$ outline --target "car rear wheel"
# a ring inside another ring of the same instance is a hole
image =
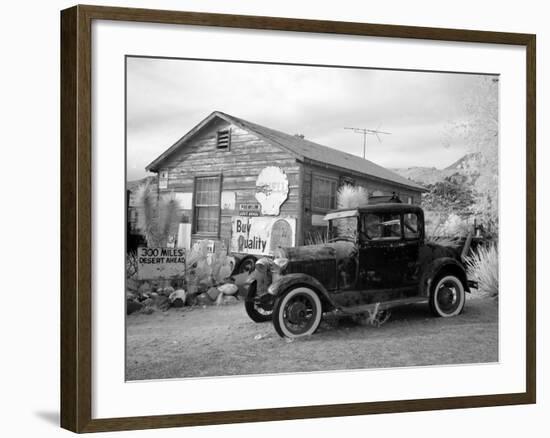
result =
[[[464,287],[459,278],[453,275],[444,275],[437,278],[430,294],[430,309],[435,316],[444,317],[451,317],[460,314],[464,308],[465,300],[465,292]]]
[[[307,287],[299,286],[288,290],[282,295],[276,299],[273,315],[273,323],[276,331],[282,337],[293,338],[311,335],[316,331],[319,326],[322,315],[322,307],[320,299],[316,292]]]
[[[271,294],[258,295],[255,281],[250,287],[245,302],[245,309],[248,315],[253,321],[258,323],[271,321],[273,312],[274,298]]]

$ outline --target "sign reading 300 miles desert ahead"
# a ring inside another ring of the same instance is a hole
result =
[[[185,262],[186,258],[185,249],[181,248],[169,248],[155,247],[151,248],[141,247],[138,250],[137,262],[138,264],[138,278],[142,280],[147,280],[163,278],[171,278],[185,276]]]

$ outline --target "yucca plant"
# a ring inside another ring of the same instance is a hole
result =
[[[498,254],[497,246],[494,243],[489,246],[481,246],[470,256],[466,260],[466,264],[468,268],[469,275],[478,282],[478,291],[484,296],[498,298],[499,290]]]
[[[362,207],[368,205],[368,191],[364,187],[358,186],[354,186],[347,184],[339,188],[337,194],[337,204],[338,208],[353,208]]]
[[[170,235],[174,233],[178,222],[178,210],[177,202],[173,194],[169,194],[157,199],[157,195],[151,190],[151,186],[149,181],[136,189],[136,198],[139,211],[137,222],[137,227],[144,235],[149,247],[159,247],[166,246]]]

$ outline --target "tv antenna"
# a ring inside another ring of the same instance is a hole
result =
[[[381,137],[380,139],[380,134],[390,135],[392,133],[379,130],[380,126],[376,129],[372,129],[352,127],[345,127],[344,129],[348,130],[352,130],[353,132],[358,133],[363,135],[363,159],[367,159],[366,158],[367,135],[375,135],[380,142],[382,142]]]

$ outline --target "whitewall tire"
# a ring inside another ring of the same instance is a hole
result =
[[[314,333],[319,327],[322,315],[322,306],[321,301],[317,293],[313,290],[307,287],[299,286],[288,290],[281,296],[277,298],[273,314],[273,323],[276,331],[281,337],[294,338],[308,336]]]
[[[444,276],[437,278],[430,294],[430,309],[435,316],[444,317],[452,317],[461,313],[465,304],[465,293],[464,286],[458,277],[451,275],[444,275]]]

